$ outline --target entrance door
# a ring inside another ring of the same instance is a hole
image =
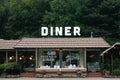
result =
[[[89,72],[93,72],[100,71],[100,52],[98,51],[87,51],[87,69]]]

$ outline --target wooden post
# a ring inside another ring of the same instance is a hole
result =
[[[84,49],[85,59],[84,57],[85,61],[85,68],[87,68],[86,63],[86,48]]]
[[[6,51],[6,63],[8,63],[8,51]]]
[[[38,64],[37,66],[37,54],[38,52],[36,47],[35,56],[35,66],[37,69]]]
[[[103,69],[104,71],[104,53],[102,56],[102,72],[104,75]]]
[[[18,51],[16,49],[16,62],[18,62]]]
[[[111,53],[111,65],[112,69],[111,72],[113,72],[113,55]]]
[[[63,58],[61,57],[63,57],[62,53],[62,49],[60,49],[59,52],[59,58],[60,68],[62,68],[62,62]]]

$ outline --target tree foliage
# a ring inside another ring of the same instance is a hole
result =
[[[96,37],[102,37],[104,38],[112,44],[113,43],[117,41],[120,41],[120,0],[0,0],[0,30],[1,28],[0,34],[0,38],[9,39],[18,39],[24,37],[42,37],[40,36],[40,32],[39,30],[41,26],[64,26],[80,26],[81,28],[81,37],[90,37],[90,33],[93,32],[93,36]]]

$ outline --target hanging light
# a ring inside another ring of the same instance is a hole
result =
[[[22,57],[18,58],[21,60],[22,60]]]
[[[34,58],[30,57],[28,58],[31,60]]]
[[[14,58],[10,57],[8,58],[11,60]]]

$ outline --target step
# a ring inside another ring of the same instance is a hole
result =
[[[21,72],[20,77],[35,77],[35,72],[25,72],[23,73],[22,74]]]
[[[89,72],[87,75],[87,77],[102,77],[102,74],[99,72]]]

